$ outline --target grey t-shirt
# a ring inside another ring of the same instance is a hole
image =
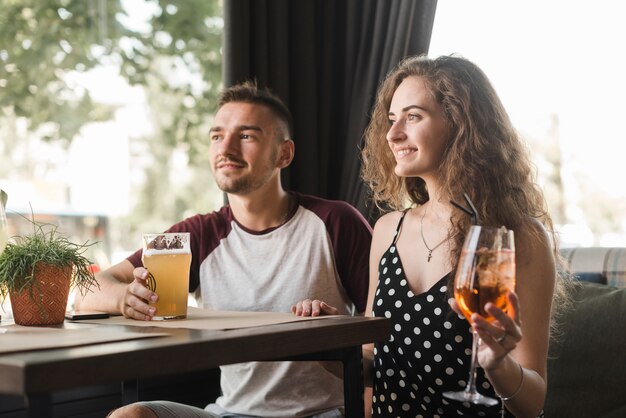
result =
[[[168,231],[191,231],[192,263],[190,277],[190,292],[194,292],[204,308],[220,310],[289,312],[293,303],[306,298],[323,300],[336,307],[345,315],[365,311],[368,286],[368,257],[371,240],[371,228],[360,214],[345,202],[326,200],[291,192],[297,203],[287,221],[281,226],[263,231],[249,231],[235,220],[228,205],[216,212],[191,217],[173,226]],[[221,382],[223,395],[216,401],[221,407],[231,412],[267,417],[301,417],[343,406],[343,382],[327,371],[316,362],[251,362],[222,367]],[[141,250],[128,258],[135,266],[141,265]]]

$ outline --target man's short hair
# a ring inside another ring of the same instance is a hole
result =
[[[240,102],[263,105],[270,109],[279,120],[284,124],[288,138],[283,139],[292,139],[293,133],[293,119],[290,111],[280,98],[268,89],[267,87],[261,88],[253,81],[245,81],[245,82],[228,87],[221,92],[218,99],[218,109],[227,103],[236,102]]]

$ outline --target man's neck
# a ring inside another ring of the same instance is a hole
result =
[[[290,210],[290,202],[291,198],[288,193],[280,187],[273,190],[260,190],[244,195],[228,195],[229,203],[234,216],[237,221],[246,228],[255,231],[261,231],[269,228],[278,226],[285,222]]]

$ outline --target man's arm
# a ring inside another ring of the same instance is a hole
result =
[[[145,287],[145,281],[147,271],[141,267],[135,268],[127,259],[95,275],[100,288],[94,288],[84,296],[79,294],[76,295],[75,306],[77,310],[94,310],[123,315],[126,317],[141,320],[149,320],[154,314],[155,308],[148,305],[147,300],[157,301],[157,295]]]
[[[372,238],[372,229],[363,216],[353,207],[343,201],[335,212],[335,219],[331,234],[336,260],[336,266],[343,285],[348,295],[355,305],[357,314],[361,315],[365,312],[367,305],[369,274],[369,255]]]

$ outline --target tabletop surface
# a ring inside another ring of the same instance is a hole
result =
[[[151,326],[98,325],[98,327],[119,327],[132,332],[168,334],[163,336],[73,347],[10,353],[0,355],[0,393],[15,394],[38,393],[117,381],[132,378],[145,378],[214,368],[221,365],[250,361],[278,360],[295,356],[347,348],[387,338],[391,327],[389,319],[344,316],[312,321],[303,321],[230,330],[205,330]],[[93,325],[67,322],[61,327],[71,329],[79,329]]]

